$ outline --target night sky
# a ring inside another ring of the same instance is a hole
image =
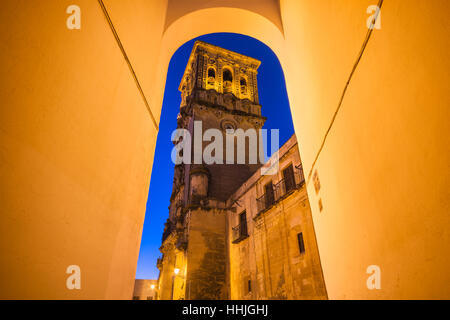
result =
[[[170,139],[172,133],[176,128],[176,120],[181,99],[178,87],[195,41],[200,40],[261,60],[261,65],[258,70],[258,86],[260,102],[262,106],[262,115],[268,118],[263,128],[268,129],[279,129],[280,139],[280,146],[288,140],[294,132],[283,72],[276,56],[268,46],[253,38],[237,34],[223,33],[216,33],[198,37],[182,45],[174,54],[169,65],[160,122],[160,129],[158,135],[153,166],[145,219],[137,268],[136,279],[157,279],[159,274],[156,264],[156,259],[162,255],[159,251],[164,224],[168,216],[168,208],[172,189],[173,173],[174,165],[171,160],[171,152],[173,145]]]

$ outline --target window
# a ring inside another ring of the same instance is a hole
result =
[[[215,70],[213,68],[209,68],[211,69],[208,69],[208,78],[207,82],[209,86],[210,85],[213,86],[215,82]]]
[[[272,182],[269,182],[269,183],[265,185],[265,202],[266,208],[270,207],[274,202],[274,191]]]
[[[242,277],[242,294],[246,295],[251,294],[252,290],[252,285],[251,278],[250,274],[247,275]]]
[[[239,215],[240,229],[240,236],[243,237],[248,235],[247,228],[247,223],[246,212],[244,211]]]
[[[232,92],[232,83],[233,79],[231,71],[227,69],[224,69],[223,74],[223,92],[226,93]]]
[[[240,81],[240,87],[241,93],[242,95],[246,95],[247,93],[247,84],[245,79],[243,78],[241,78]]]
[[[285,190],[286,193],[294,189],[295,187],[295,182],[294,173],[292,165],[290,165],[285,169],[283,170],[283,174]]]
[[[239,222],[236,226],[232,228],[232,243],[236,244],[249,237],[248,233],[246,212],[245,211],[241,213],[238,215]]]
[[[305,248],[303,236],[302,232],[301,232],[297,234],[299,248],[300,254],[306,253],[305,252]]]

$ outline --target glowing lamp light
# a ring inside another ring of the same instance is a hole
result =
[[[177,275],[179,274],[180,270],[179,268],[175,268],[174,270],[174,274]]]
[[[153,283],[150,287],[152,288],[150,289],[154,289],[155,287],[155,285]]]

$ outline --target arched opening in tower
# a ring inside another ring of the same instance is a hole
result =
[[[287,96],[283,71],[277,57],[269,47],[254,38],[237,34],[221,33],[205,35],[188,41],[175,52],[169,65],[148,201],[136,278],[158,278],[159,299],[232,299],[255,298],[297,299],[302,297],[294,282],[287,283],[280,280],[290,278],[301,284],[303,280],[315,283],[312,297],[326,298],[321,270],[305,275],[286,274],[287,270],[278,268],[278,261],[291,254],[294,260],[306,254],[316,259],[318,255],[300,158]],[[256,231],[257,225],[265,224],[263,217],[272,215],[292,222],[287,229],[279,230],[282,221],[266,226],[264,236]],[[279,156],[275,162],[277,170],[268,173],[262,170],[264,161],[275,159],[275,155]],[[294,215],[285,210],[275,213],[277,205],[284,206],[286,201],[294,202]],[[261,235],[270,240],[262,247],[249,246],[248,239],[258,242]],[[237,254],[245,247],[250,251],[251,262]],[[255,268],[263,270],[261,263],[271,266],[271,272],[258,275]],[[301,232],[303,241],[303,250],[286,250],[299,245],[298,236]],[[190,140],[190,147],[177,150],[175,146]],[[251,150],[256,150],[258,163],[251,163]],[[200,162],[195,159],[198,139],[200,139]],[[176,129],[182,133],[179,140],[174,141]],[[243,131],[243,136],[230,136]],[[158,258],[159,254],[155,248],[160,248],[162,256]],[[256,284],[262,276],[264,284]],[[269,259],[266,252],[272,252]]]
[[[226,93],[232,92],[232,87],[233,77],[231,71],[228,69],[224,69],[223,74],[223,92]]]

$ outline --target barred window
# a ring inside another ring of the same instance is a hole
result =
[[[303,233],[301,232],[297,234],[299,248],[300,254],[306,253],[305,252],[305,246],[304,244]]]

